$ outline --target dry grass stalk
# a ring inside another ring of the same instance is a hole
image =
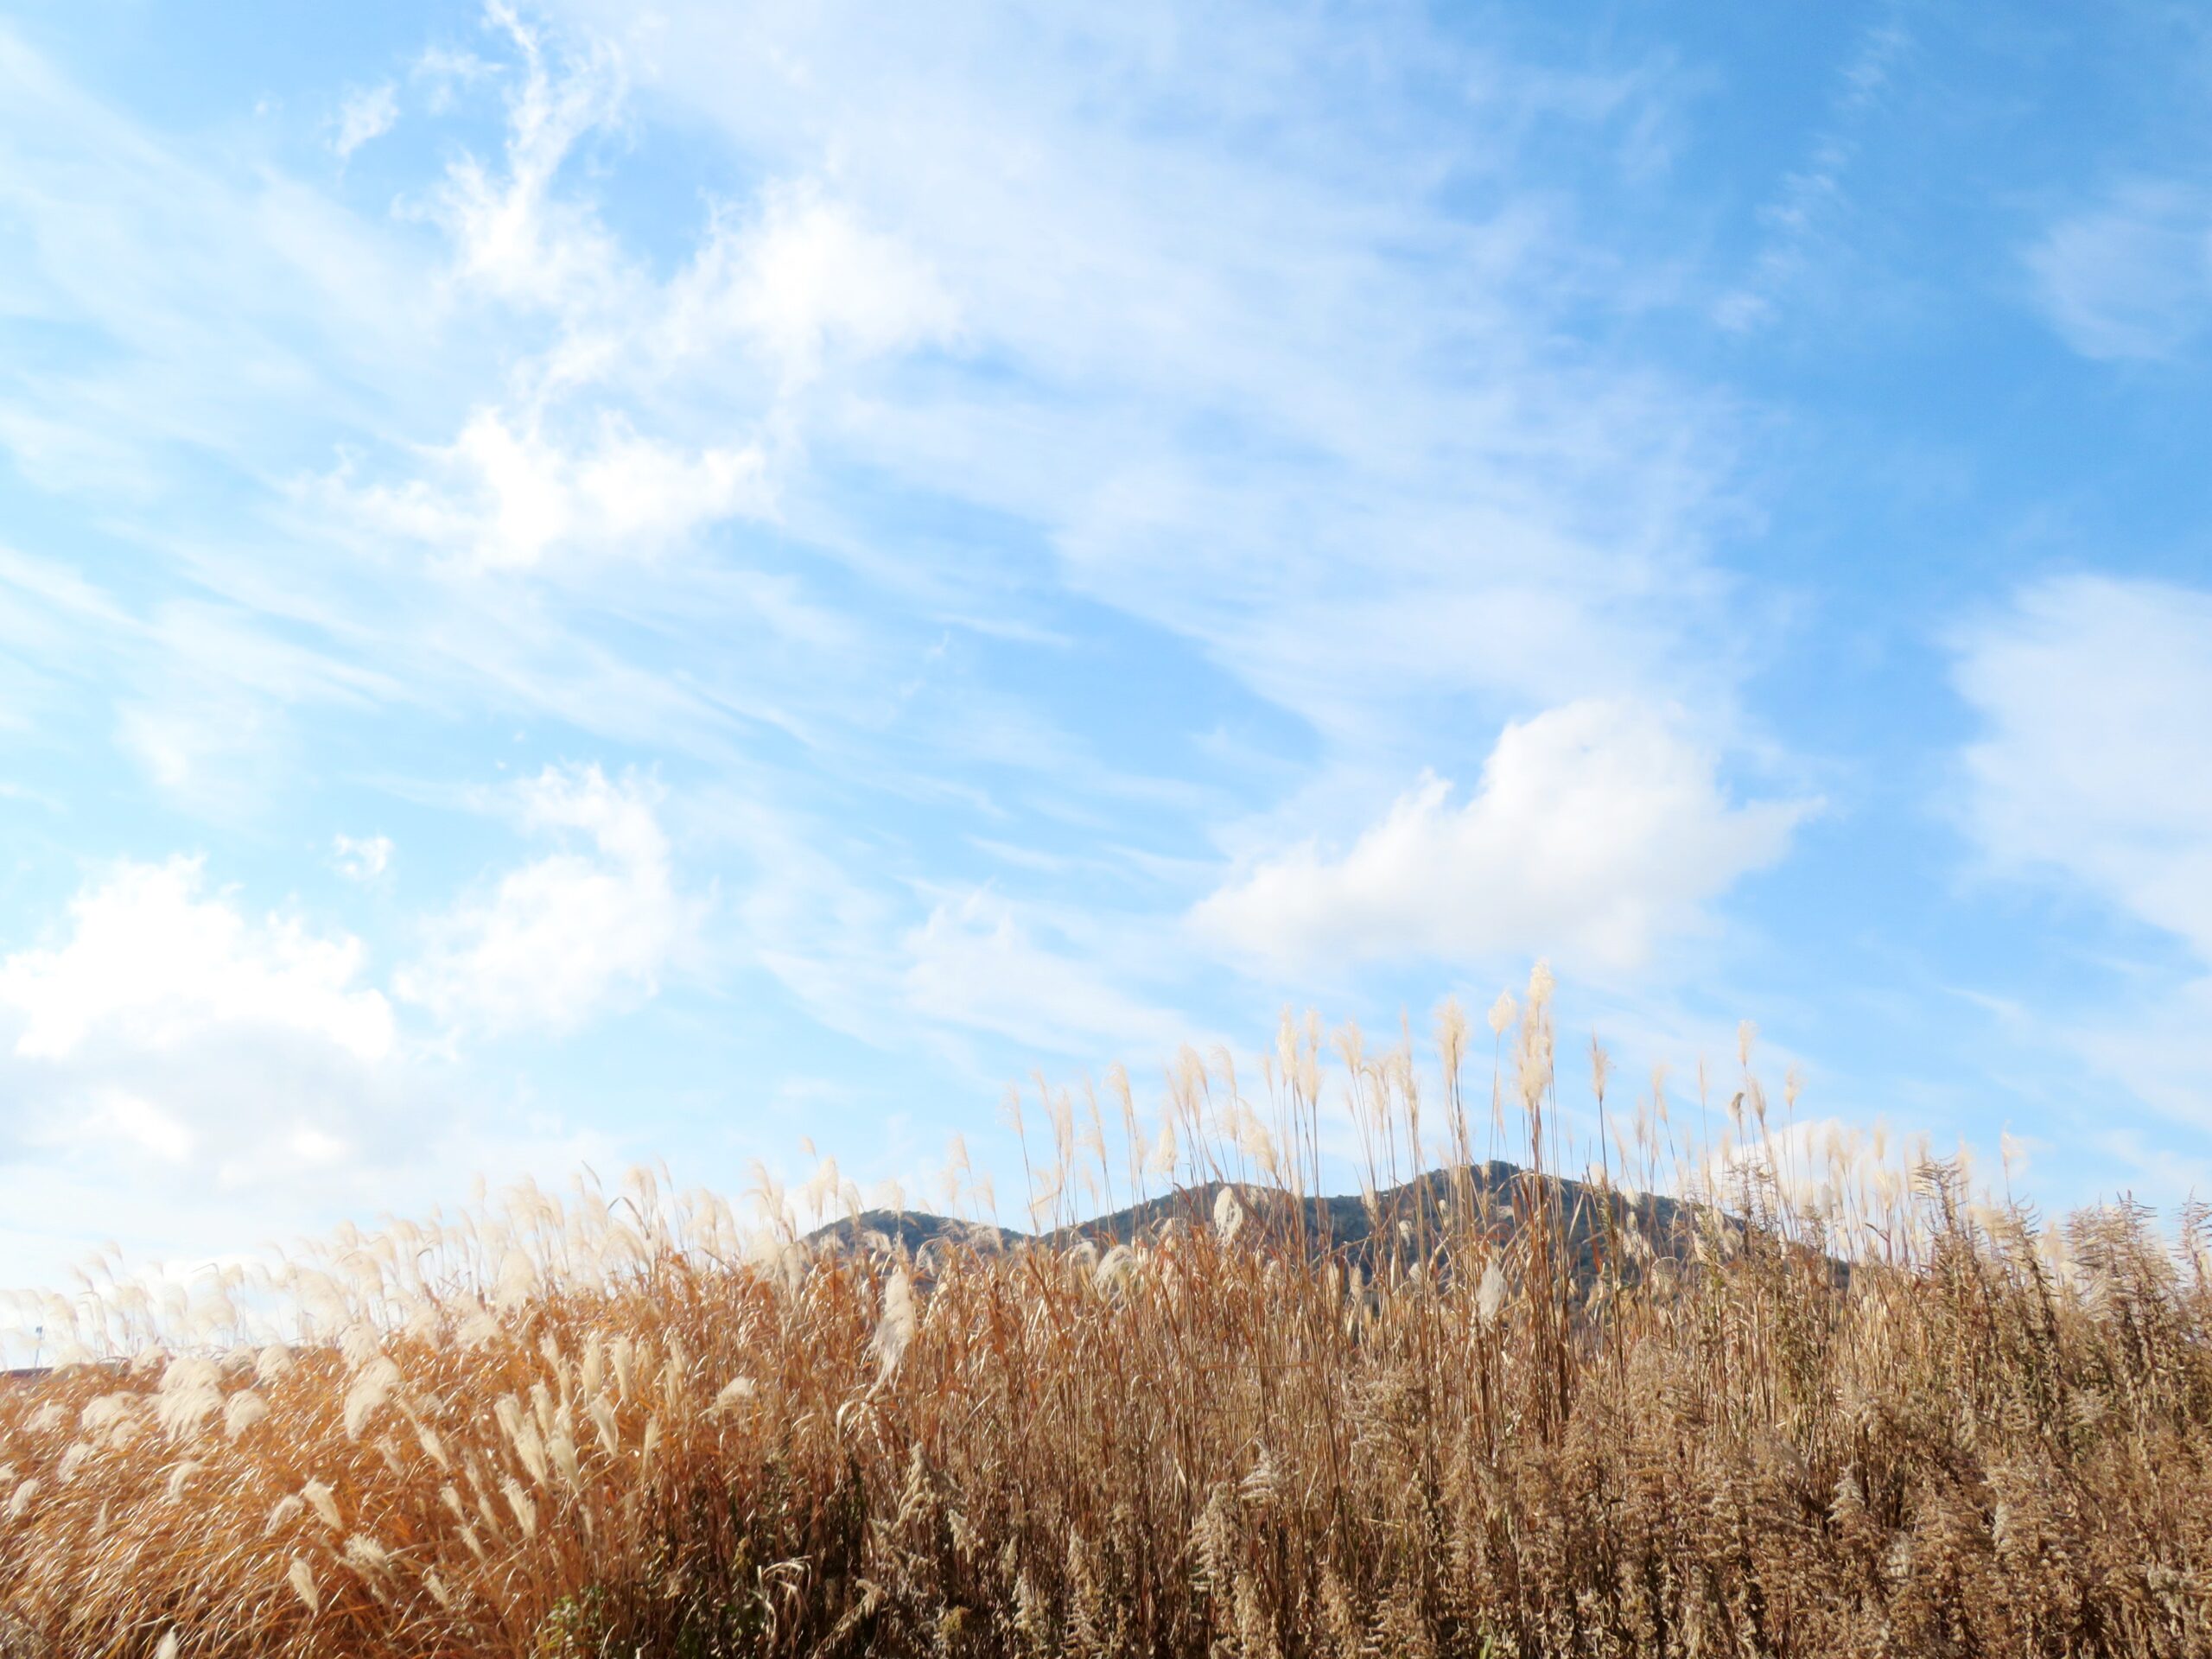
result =
[[[1440,1125],[1422,1125],[1411,1065],[1348,1046],[1377,1247],[1358,1259],[1262,1185],[1306,1186],[1320,1166],[1319,1034],[1286,1029],[1263,1112],[1195,1062],[1177,1081],[1170,1132],[1186,1183],[1231,1178],[1215,1213],[1117,1245],[809,1249],[791,1234],[748,1244],[720,1204],[664,1201],[649,1180],[616,1203],[522,1197],[505,1216],[347,1237],[266,1284],[233,1277],[179,1331],[130,1294],[107,1297],[88,1339],[141,1349],[131,1363],[77,1363],[0,1394],[0,1652],[188,1656],[997,1655],[2200,1655],[2212,1649],[2212,1295],[2202,1211],[2169,1249],[2139,1210],[2100,1211],[2050,1230],[2018,1210],[1976,1208],[1955,1168],[1923,1163],[1912,1181],[1833,1158],[1821,1182],[1805,1180],[1763,1132],[1751,1154],[1696,1154],[1747,1223],[1655,1229],[1633,1199],[1569,1215],[1565,1186],[1535,1172],[1504,1191],[1478,1182],[1458,1077],[1466,1026],[1450,1015]],[[1539,983],[1494,1092],[1518,1094],[1536,1172],[1556,1158],[1549,1023]],[[1072,1157],[1109,1163],[1097,1114],[1054,1117],[1059,1163],[1038,1190],[1064,1192]],[[1130,1106],[1127,1185],[1160,1179]],[[308,1332],[285,1346],[241,1338],[275,1309]],[[1656,1092],[1634,1143],[1656,1158],[1664,1101]],[[1429,1135],[1455,1173],[1416,1189]]]

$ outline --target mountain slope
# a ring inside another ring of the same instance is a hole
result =
[[[1705,1209],[1663,1196],[1604,1192],[1581,1181],[1533,1174],[1509,1162],[1493,1162],[1437,1170],[1372,1195],[1296,1198],[1276,1188],[1215,1180],[1174,1191],[1094,1218],[1035,1234],[925,1213],[874,1210],[819,1228],[806,1236],[809,1243],[846,1244],[874,1237],[912,1253],[950,1243],[994,1251],[1032,1243],[1062,1249],[1086,1240],[1105,1247],[1154,1237],[1176,1226],[1214,1225],[1221,1194],[1232,1192],[1243,1216],[1237,1230],[1281,1246],[1334,1256],[1371,1274],[1395,1254],[1401,1262],[1419,1259],[1446,1232],[1458,1205],[1467,1205],[1473,1224],[1500,1243],[1541,1219],[1556,1218],[1578,1282],[1592,1277],[1607,1254],[1639,1255],[1625,1241],[1638,1236],[1658,1255],[1681,1256]],[[1741,1233],[1741,1223],[1721,1216],[1716,1222],[1725,1231]]]

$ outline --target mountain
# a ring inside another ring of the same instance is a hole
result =
[[[1659,1195],[1602,1191],[1584,1182],[1530,1173],[1509,1162],[1497,1161],[1437,1170],[1372,1195],[1297,1198],[1277,1188],[1216,1180],[1185,1188],[1088,1220],[1036,1234],[925,1213],[874,1210],[816,1229],[806,1242],[840,1247],[880,1240],[913,1255],[954,1243],[991,1252],[1032,1243],[1062,1249],[1086,1240],[1105,1248],[1155,1236],[1175,1224],[1212,1226],[1221,1194],[1231,1191],[1245,1217],[1237,1230],[1275,1244],[1338,1258],[1371,1274],[1395,1254],[1402,1262],[1421,1257],[1464,1201],[1478,1225],[1500,1243],[1544,1213],[1557,1217],[1578,1283],[1595,1279],[1600,1260],[1638,1234],[1661,1255],[1681,1256],[1705,1208]],[[1721,1215],[1716,1224],[1740,1236],[1741,1221]]]

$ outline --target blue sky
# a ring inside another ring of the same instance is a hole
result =
[[[1548,956],[1569,1039],[1599,1033],[1630,1073],[1732,1058],[1739,1018],[1805,1080],[1801,1115],[2014,1148],[2017,1183],[2054,1207],[2126,1189],[2163,1205],[2212,1187],[2212,30],[2172,7],[1045,7],[561,2],[541,9],[16,6],[0,35],[0,1283],[48,1280],[98,1243],[176,1259],[465,1195],[471,1179],[665,1158],[681,1179],[740,1188],[755,1160],[803,1177],[804,1137],[860,1184],[925,1184],[956,1132],[1006,1185],[1005,1086],[1128,1068],[1147,1100],[1179,1041],[1264,1046],[1285,1005],[1421,1033],[1446,994],[1479,1008]]]

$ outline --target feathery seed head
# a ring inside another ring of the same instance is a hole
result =
[[[613,1365],[619,1399],[626,1403],[632,1395],[635,1359],[634,1345],[627,1335],[617,1335],[609,1344],[608,1355]]]
[[[310,1479],[303,1484],[299,1495],[332,1531],[343,1531],[342,1518],[332,1489],[321,1480]]]
[[[587,1415],[593,1425],[603,1450],[611,1457],[620,1451],[620,1438],[617,1415],[613,1403],[603,1395],[592,1401],[587,1408]]]
[[[881,1373],[887,1374],[896,1364],[914,1333],[916,1315],[911,1281],[904,1266],[894,1270],[884,1285],[882,1309],[873,1344],[880,1358]]]
[[[251,1389],[241,1390],[230,1397],[225,1409],[225,1428],[226,1439],[238,1440],[268,1416],[269,1409],[264,1397]]]
[[[1494,1258],[1486,1264],[1478,1288],[1477,1305],[1482,1319],[1486,1322],[1496,1319],[1503,1303],[1505,1289],[1504,1277]]]
[[[547,1452],[554,1468],[570,1489],[579,1489],[582,1484],[578,1450],[574,1441],[565,1432],[553,1435],[547,1444]]]
[[[347,1439],[358,1440],[372,1415],[384,1406],[402,1382],[402,1373],[394,1360],[379,1353],[363,1363],[348,1389],[343,1402],[342,1422]]]
[[[292,1590],[311,1615],[320,1614],[321,1598],[312,1569],[304,1558],[295,1555],[289,1562],[287,1571],[287,1580]]]
[[[535,1503],[525,1491],[511,1478],[502,1482],[500,1490],[524,1539],[533,1539],[537,1535],[537,1516]]]
[[[1245,1221],[1245,1211],[1232,1187],[1224,1186],[1217,1195],[1213,1206],[1212,1218],[1215,1228],[1225,1240],[1233,1240]]]

